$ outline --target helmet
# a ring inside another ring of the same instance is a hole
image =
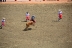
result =
[[[35,18],[34,14],[31,18],[31,19],[35,19]]]

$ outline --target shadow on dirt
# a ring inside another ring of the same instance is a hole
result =
[[[57,20],[56,20],[52,20],[52,22],[61,22]]]
[[[20,21],[23,22],[28,22],[26,21]]]
[[[33,30],[31,29],[33,28],[29,28],[26,30],[25,28],[23,31]]]

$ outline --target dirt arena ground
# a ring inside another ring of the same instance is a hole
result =
[[[0,48],[72,48],[72,3],[66,3],[56,4],[58,3],[50,4],[4,4],[0,3],[0,23],[1,25],[1,21],[2,17],[5,17],[6,19],[6,23],[5,27],[2,28],[4,29],[0,29]],[[26,22],[22,22],[25,21],[25,15],[27,11],[29,12],[31,16],[34,15],[35,15],[36,19],[36,23],[35,26],[31,26],[29,27],[33,29],[32,30],[24,31],[23,31],[25,27]],[[63,18],[64,19],[60,20],[60,22],[57,22],[58,18],[58,11],[60,8],[63,12]]]

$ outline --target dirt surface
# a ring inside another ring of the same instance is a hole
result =
[[[4,4],[0,3],[0,23],[1,25],[1,21],[2,17],[5,17],[6,19],[6,25],[2,28],[4,29],[0,29],[0,48],[72,48],[72,26],[71,28],[72,24],[72,3],[68,3],[56,4],[57,3],[53,4]],[[30,13],[30,16],[35,15],[36,19],[36,23],[35,26],[31,26],[29,27],[33,29],[32,30],[24,31],[23,31],[25,27],[26,23],[25,21],[24,23],[25,19],[25,15],[27,11]],[[61,22],[57,22],[58,18],[58,11],[60,8],[63,12],[63,16],[62,20],[59,21]]]

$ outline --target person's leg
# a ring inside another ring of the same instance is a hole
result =
[[[2,22],[2,26],[5,26],[4,22]]]
[[[60,19],[61,18],[58,18],[58,22]]]
[[[61,17],[61,15],[59,15],[58,21],[60,21]]]
[[[30,17],[28,15],[28,20],[30,20]]]
[[[26,18],[26,21],[30,20],[30,17],[28,15]]]
[[[62,14],[60,14],[59,17],[58,21],[62,19]]]
[[[28,19],[28,18],[26,15],[26,23]]]

